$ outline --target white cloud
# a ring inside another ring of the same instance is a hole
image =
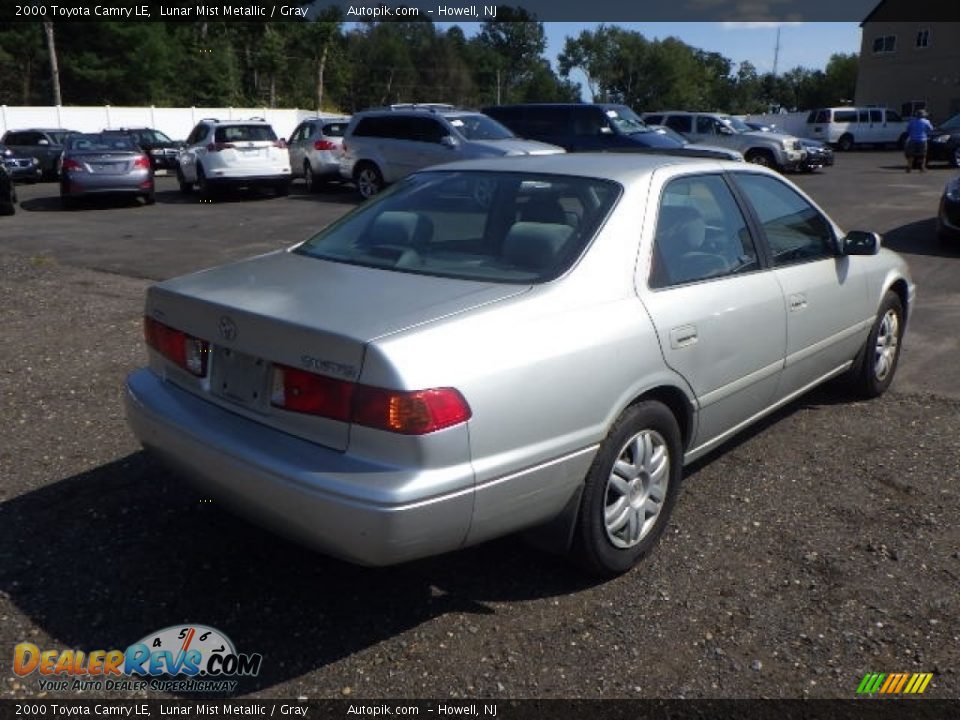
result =
[[[723,29],[733,30],[746,29],[765,29],[781,27],[802,25],[802,22],[778,22],[756,21],[754,22],[724,22],[720,23]]]

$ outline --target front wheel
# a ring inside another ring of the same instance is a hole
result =
[[[193,183],[187,181],[184,176],[181,168],[179,166],[176,172],[179,189],[182,194],[190,194],[193,190]]]
[[[319,189],[320,184],[310,165],[309,161],[304,161],[304,177],[307,191],[310,193],[317,192]]]
[[[838,143],[838,149],[845,152],[852,150],[854,145],[854,137],[850,134],[844,134],[839,138]]]
[[[666,525],[679,490],[682,473],[682,444],[678,424],[671,411],[659,401],[644,401],[628,408],[615,423],[601,446],[587,475],[574,541],[573,555],[588,572],[601,576],[613,576],[626,572],[652,549]]]
[[[745,156],[745,160],[750,163],[759,165],[764,167],[773,168],[777,167],[775,159],[769,151],[765,150],[751,150]]]
[[[899,296],[894,291],[888,291],[885,295],[865,345],[853,370],[853,389],[863,398],[873,398],[882,395],[891,384],[898,364],[904,323],[904,310]]]

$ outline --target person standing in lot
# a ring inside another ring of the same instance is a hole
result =
[[[923,109],[919,109],[908,123],[907,132],[907,141],[905,146],[906,164],[906,172],[910,173],[913,165],[919,161],[919,171],[924,172],[926,160],[928,140],[933,127],[928,118],[928,113]]]

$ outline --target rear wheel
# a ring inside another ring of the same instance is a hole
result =
[[[193,183],[186,181],[181,168],[178,167],[176,173],[180,192],[184,194],[188,194],[192,193],[194,187]]]
[[[902,150],[904,149],[906,144],[907,134],[903,132],[899,137],[896,144],[897,149]]]
[[[954,168],[960,167],[960,145],[956,146],[951,154],[950,163]]]
[[[304,161],[304,175],[307,192],[318,192],[320,184],[310,165],[309,161]]]
[[[151,191],[143,195],[144,205],[154,205],[156,201],[155,191]]]
[[[274,191],[277,197],[284,197],[289,195],[290,189],[290,181],[282,181],[274,186]]]
[[[852,134],[847,133],[843,135],[839,138],[837,146],[839,150],[846,152],[852,150],[854,145],[854,138]]]
[[[882,395],[891,384],[898,364],[904,321],[904,310],[899,296],[894,291],[888,291],[885,295],[866,343],[852,371],[853,388],[861,397],[872,398]]]
[[[197,188],[202,199],[209,200],[213,198],[214,191],[212,186],[206,177],[204,172],[202,166],[198,165],[196,170],[197,182]]]
[[[16,211],[16,196],[12,184],[10,190],[4,198],[0,199],[0,214],[5,216],[14,215]]]
[[[678,492],[682,473],[682,444],[677,420],[667,407],[657,401],[645,401],[629,407],[615,423],[601,446],[587,475],[574,542],[573,554],[584,568],[595,575],[612,576],[626,572],[652,549],[666,525]]]
[[[358,166],[354,174],[354,179],[358,190],[362,197],[366,199],[370,198],[377,194],[383,189],[384,183],[382,175],[378,168],[373,163],[365,162]]]

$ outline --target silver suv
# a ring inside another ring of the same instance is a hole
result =
[[[288,146],[292,176],[295,178],[304,177],[308,191],[315,191],[325,182],[340,179],[339,168],[342,149],[343,136],[350,118],[346,116],[320,116],[304,120],[296,128],[288,140]]]
[[[461,160],[504,156],[563,154],[562,148],[542,142],[520,139],[500,123],[477,111],[458,109],[451,105],[430,104],[404,105],[365,111],[354,115],[344,135],[340,174],[346,179],[354,181],[364,199],[375,195],[387,184],[392,183],[423,167]]]
[[[730,147],[743,153],[746,161],[784,171],[802,169],[805,156],[802,144],[798,138],[785,134],[754,131],[744,121],[729,115],[707,112],[666,111],[651,113],[643,113],[642,117],[645,123],[665,126],[679,133],[692,142]]]

